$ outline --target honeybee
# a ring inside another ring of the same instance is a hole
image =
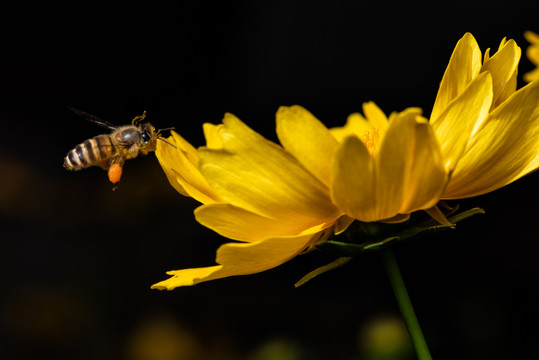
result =
[[[76,109],[70,108],[72,111],[90,121],[113,131],[109,134],[98,135],[83,142],[70,151],[64,159],[64,167],[69,170],[79,170],[94,166],[99,166],[108,172],[108,176],[111,183],[113,183],[113,191],[118,188],[122,173],[124,162],[128,159],[136,158],[139,154],[145,155],[156,150],[156,141],[160,140],[174,147],[175,146],[160,136],[160,132],[166,130],[171,130],[172,128],[157,130],[148,122],[144,122],[146,115],[146,111],[141,115],[134,118],[131,125],[120,126],[116,126],[105,121],[95,116]]]

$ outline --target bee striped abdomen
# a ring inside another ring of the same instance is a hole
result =
[[[93,166],[98,166],[105,167],[108,165],[108,161],[112,158],[114,147],[110,139],[109,135],[100,135],[93,138],[89,139],[78,145],[68,153],[64,160],[64,167],[70,170],[78,170]]]

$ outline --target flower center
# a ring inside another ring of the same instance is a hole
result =
[[[365,131],[365,132],[362,137],[363,141],[367,148],[372,158],[373,157],[374,157],[376,152],[376,148],[378,144],[379,140],[379,129],[375,128],[374,128],[370,131]]]

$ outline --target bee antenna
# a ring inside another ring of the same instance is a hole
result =
[[[176,146],[168,141],[161,137],[158,137],[156,138],[170,145],[175,148],[177,148]],[[165,130],[167,129],[162,129]]]
[[[157,130],[158,133],[162,131],[174,130],[176,128],[174,127],[168,127],[170,128],[165,128]]]

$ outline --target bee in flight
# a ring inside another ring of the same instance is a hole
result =
[[[125,161],[136,157],[140,154],[144,155],[156,150],[156,141],[160,140],[174,147],[176,147],[160,136],[160,132],[166,130],[171,130],[172,128],[157,130],[148,122],[144,122],[146,115],[146,111],[141,115],[134,118],[131,125],[117,126],[111,124],[95,116],[76,109],[70,108],[70,110],[90,121],[107,128],[113,131],[109,134],[99,135],[85,141],[69,151],[67,155],[64,159],[64,167],[69,170],[79,170],[93,166],[99,166],[108,172],[109,180],[114,184],[113,191],[118,188],[122,173],[123,166]]]

